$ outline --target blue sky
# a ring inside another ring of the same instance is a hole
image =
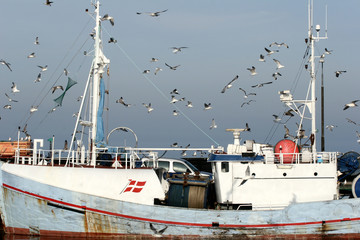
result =
[[[288,109],[280,102],[278,91],[292,88],[297,80],[296,89],[293,89],[295,99],[304,99],[309,81],[309,75],[302,65],[308,26],[307,1],[265,0],[241,1],[234,0],[222,1],[160,1],[102,1],[101,14],[107,13],[115,18],[115,26],[103,21],[104,54],[111,60],[110,79],[105,79],[110,93],[108,99],[109,112],[105,114],[105,126],[108,131],[119,126],[129,127],[137,133],[140,147],[167,147],[176,142],[181,146],[206,147],[219,144],[226,147],[232,140],[232,135],[224,130],[227,128],[243,128],[248,122],[252,132],[242,133],[242,140],[250,139],[275,145],[284,136],[284,127],[274,125],[272,114],[280,115]],[[94,25],[93,21],[84,9],[94,10],[89,1],[54,1],[51,7],[44,5],[42,1],[27,1],[21,0],[2,3],[0,18],[3,23],[0,57],[10,63],[13,71],[9,71],[4,65],[0,65],[0,104],[9,104],[4,92],[19,101],[10,103],[13,109],[0,109],[1,139],[16,138],[18,126],[28,125],[28,132],[35,138],[48,138],[55,135],[57,145],[61,146],[66,138],[69,142],[75,121],[73,115],[79,108],[78,96],[82,95],[91,61],[91,56],[84,56],[82,52],[91,50],[93,42],[89,35]],[[325,6],[328,5],[328,39],[317,42],[316,53],[320,56],[326,47],[334,52],[326,57],[324,67],[326,100],[325,107],[325,123],[338,126],[331,132],[326,130],[326,150],[344,152],[359,149],[355,131],[359,131],[359,126],[347,122],[346,118],[360,123],[359,108],[342,109],[346,103],[360,98],[358,91],[359,69],[357,59],[357,48],[360,31],[359,0],[331,1],[319,0],[314,3],[314,23],[321,25],[320,35],[324,35],[325,23]],[[67,92],[62,107],[49,114],[49,110],[55,106],[54,100],[61,92],[47,93],[53,85],[66,85],[67,79],[62,73],[65,66],[70,71],[69,76],[79,82]],[[266,62],[258,62],[260,53],[266,55],[264,48],[274,41],[287,43],[289,48],[276,48],[279,52],[266,58]],[[117,132],[110,137],[110,144],[133,145],[133,138],[129,133]],[[185,106],[186,102],[170,103],[172,89],[177,89],[181,96],[194,103],[194,107],[190,109]],[[277,70],[273,58],[279,59],[285,67],[279,70],[282,75],[275,82],[271,75]],[[241,107],[245,100],[239,87],[258,95],[247,98],[255,100],[248,105]],[[294,135],[299,118],[295,116],[285,124]],[[33,83],[41,69],[37,65],[48,65],[48,70],[42,74],[41,82]],[[160,11],[169,9],[157,18],[135,13]],[[240,78],[223,94],[219,92],[237,74]],[[12,95],[10,88],[13,81],[17,84],[21,92]],[[121,97],[132,106],[127,108],[114,102]],[[142,103],[151,103],[155,110],[148,114]],[[251,77],[247,67],[256,66],[258,74]],[[172,53],[171,47],[188,47],[178,54]],[[270,81],[274,82],[261,88],[251,88],[256,84]],[[164,64],[181,65],[175,72],[167,68]],[[39,110],[31,115],[29,110],[32,105],[39,105]],[[320,68],[317,72],[317,92],[320,92]],[[335,78],[335,70],[347,70],[339,78]],[[218,125],[216,129],[209,130],[213,117]],[[212,103],[213,109],[204,111],[204,103]],[[304,121],[304,128],[309,135],[310,121]],[[109,37],[115,37],[117,44],[108,43]],[[155,67],[161,67],[163,71],[153,75]],[[179,116],[171,115],[174,109],[181,111]],[[26,58],[33,51],[37,56],[32,59]],[[40,45],[34,45],[35,36],[39,37]],[[149,62],[152,57],[160,59],[155,63]],[[141,73],[148,68],[150,73],[145,76]],[[317,107],[319,121],[320,105],[319,100]],[[320,131],[317,136],[320,150]]]

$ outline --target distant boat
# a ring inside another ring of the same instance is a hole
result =
[[[30,142],[17,141],[0,143],[2,160],[0,164],[0,209],[2,225],[5,233],[38,236],[87,237],[109,237],[127,235],[139,237],[180,237],[228,238],[264,236],[286,238],[295,238],[336,236],[349,238],[356,237],[360,230],[360,198],[339,199],[337,173],[337,152],[316,152],[315,95],[309,100],[295,101],[289,91],[282,91],[279,99],[296,110],[297,104],[305,103],[312,114],[312,148],[299,148],[297,142],[299,138],[295,136],[294,140],[282,139],[275,147],[246,140],[244,144],[240,144],[240,134],[250,128],[227,129],[233,133],[234,142],[226,148],[186,148],[186,151],[205,151],[210,154],[207,162],[211,163],[213,178],[193,172],[174,164],[175,173],[166,172],[166,166],[161,166],[158,152],[175,148],[137,148],[107,145],[102,127],[102,114],[105,89],[102,76],[110,62],[105,56],[102,48],[100,6],[98,1],[95,6],[94,56],[85,90],[90,97],[82,97],[81,107],[86,99],[91,101],[89,118],[80,118],[84,110],[79,110],[72,140],[66,149],[43,150],[44,139],[34,139]],[[89,131],[89,142],[74,141],[80,125]],[[312,34],[313,28],[309,26],[308,43],[314,57],[314,44],[318,38]],[[310,57],[311,89],[315,93],[314,58]],[[132,132],[137,140],[136,134],[129,128],[121,127],[117,129]]]

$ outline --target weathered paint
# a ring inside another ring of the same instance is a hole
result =
[[[280,236],[284,237],[293,234],[297,236],[323,236],[331,234],[352,234],[356,236],[360,229],[360,200],[341,200],[304,204],[294,204],[282,210],[264,211],[227,211],[205,210],[158,206],[149,206],[87,195],[53,187],[29,180],[21,187],[14,187],[9,183],[16,182],[25,183],[23,179],[11,174],[3,173],[8,183],[3,183],[4,203],[8,221],[5,229],[7,233],[71,236],[87,236],[85,237],[104,235],[109,236],[135,234],[140,234],[146,236],[153,236],[154,232],[150,229],[150,221],[158,230],[168,226],[163,235],[169,237],[181,235],[196,237],[213,237],[218,238],[238,236]],[[50,191],[55,198],[46,196]],[[37,189],[36,193],[27,189]],[[85,199],[87,204],[82,206]]]

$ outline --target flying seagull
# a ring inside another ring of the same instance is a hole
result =
[[[63,86],[59,85],[57,86],[55,86],[51,88],[52,92],[52,94],[58,89],[64,90]]]
[[[144,69],[143,74],[147,74],[150,73],[150,70],[145,70]]]
[[[295,115],[291,112],[293,112],[293,109],[290,109],[283,114],[287,116],[293,117]]]
[[[289,46],[285,43],[281,42],[283,43],[281,43],[274,42],[270,44],[269,47],[271,47],[275,45],[278,47],[285,46],[283,47],[289,48]]]
[[[10,97],[6,92],[5,95],[8,99],[9,102],[18,102],[18,101],[11,98]]]
[[[238,79],[239,76],[237,75],[222,89],[221,93],[225,93],[226,90],[232,87],[233,82]]]
[[[120,96],[120,99],[116,100],[116,103],[119,103],[125,106],[125,107],[129,107],[131,105],[126,103],[125,103],[122,96],[121,98]]]
[[[265,58],[264,55],[260,54],[259,62],[260,61],[261,62],[265,62]]]
[[[279,60],[275,59],[272,60],[277,64],[277,69],[283,68],[284,67],[280,62]]]
[[[37,36],[34,42],[35,45],[39,45],[39,38]]]
[[[117,40],[112,37],[111,36],[108,42],[109,43],[117,43]]]
[[[34,112],[38,111],[38,106],[32,106],[30,109],[30,113],[34,113]]]
[[[143,105],[147,108],[148,112],[149,113],[154,110],[151,106],[151,103],[147,104],[143,103]]]
[[[179,67],[181,65],[171,66],[166,63],[164,64],[172,70],[176,70],[178,66]]]
[[[11,72],[12,70],[10,66],[11,64],[2,59],[1,58],[0,63],[8,67],[8,68]]]
[[[253,65],[252,68],[247,68],[247,70],[249,70],[252,76],[256,75],[257,73],[256,74],[256,69]]]
[[[6,105],[2,108],[7,109],[11,110],[12,108],[12,106],[8,104]]]
[[[358,124],[352,120],[348,118],[345,119],[350,123],[354,124],[355,125],[360,125]]]
[[[156,67],[154,73],[154,75],[158,75],[156,74],[160,71],[162,71],[162,69],[158,67]]]
[[[247,95],[247,93],[244,89],[240,88],[238,89],[244,92],[244,98],[248,98],[249,95],[256,95],[256,93],[248,93]]]
[[[340,74],[345,73],[346,73],[346,71],[340,70],[339,70],[335,72],[335,76],[338,77],[340,76]]]
[[[34,52],[30,54],[26,57],[29,58],[34,58],[35,57],[35,53]]]
[[[170,94],[178,94],[179,96],[179,93],[177,89],[175,89],[171,91]]]
[[[208,110],[212,109],[211,103],[206,104],[208,103],[204,103],[204,110]]]
[[[182,51],[180,50],[184,48],[189,48],[187,47],[173,47],[170,49],[173,49],[172,53],[173,52],[175,54]]]
[[[338,126],[334,125],[327,125],[326,128],[327,129],[330,131],[333,131],[334,128]]]
[[[41,72],[43,72],[47,70],[47,66],[49,65],[41,66],[38,65],[38,66],[41,70]]]
[[[159,13],[163,13],[167,11],[169,9],[166,9],[166,10],[154,12],[137,12],[136,14],[140,15],[141,14],[146,14],[152,17],[157,17],[161,14]]]
[[[273,80],[277,80],[277,76],[283,76],[280,74],[282,73],[276,72],[272,74],[272,77],[275,79]]]
[[[17,86],[13,81],[12,84],[11,89],[12,93],[17,93],[21,91],[19,90],[18,90]]]
[[[53,2],[49,0],[46,0],[46,2],[44,4],[48,6],[52,6],[51,5]]]
[[[325,50],[325,54],[330,54],[334,51],[332,50],[328,50],[326,47]]]
[[[273,121],[276,123],[280,122],[281,120],[281,118],[277,115],[273,114],[272,117],[273,115],[274,119]]]
[[[157,62],[159,60],[156,58],[151,58],[150,62]]]
[[[351,102],[346,104],[345,105],[343,110],[345,110],[351,107],[354,107],[359,106],[355,103],[359,101],[360,100],[355,100]]]
[[[249,101],[242,103],[241,106],[242,108],[246,103],[248,105],[252,102],[254,101],[255,103],[255,100],[249,100]]]
[[[173,110],[173,115],[176,116],[180,113],[177,112],[177,110]]]
[[[277,52],[279,52],[279,50],[271,50],[267,48],[264,48],[267,53],[268,57],[269,56],[274,53]]]
[[[68,76],[68,71],[65,67],[64,69],[64,72],[65,76]]]
[[[152,236],[157,237],[162,237],[162,235],[167,228],[167,226],[160,230],[157,230],[152,224],[151,222],[150,224],[150,228],[154,233],[154,235]]]
[[[37,83],[35,82],[40,82],[41,80],[41,74],[40,72],[34,82]]]
[[[217,128],[217,126],[213,117],[212,122],[210,128],[211,129]]]
[[[262,87],[266,84],[270,84],[273,82],[264,82],[266,83],[261,83],[256,85],[250,86],[253,88],[257,87],[258,88]]]
[[[105,14],[101,19],[101,21],[108,20],[109,20],[112,26],[114,26],[114,21],[113,17],[112,17],[107,14]]]
[[[193,106],[191,101],[187,101],[187,105],[185,105],[189,108],[192,108]]]
[[[170,103],[174,103],[180,100],[176,99],[174,95],[173,96],[172,94]]]

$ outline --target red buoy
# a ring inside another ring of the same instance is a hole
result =
[[[275,151],[275,158],[279,161],[281,161],[281,156],[284,164],[294,163],[296,158],[297,153],[299,153],[299,149],[297,145],[293,141],[286,139],[284,139],[280,141],[275,145],[274,153]]]

